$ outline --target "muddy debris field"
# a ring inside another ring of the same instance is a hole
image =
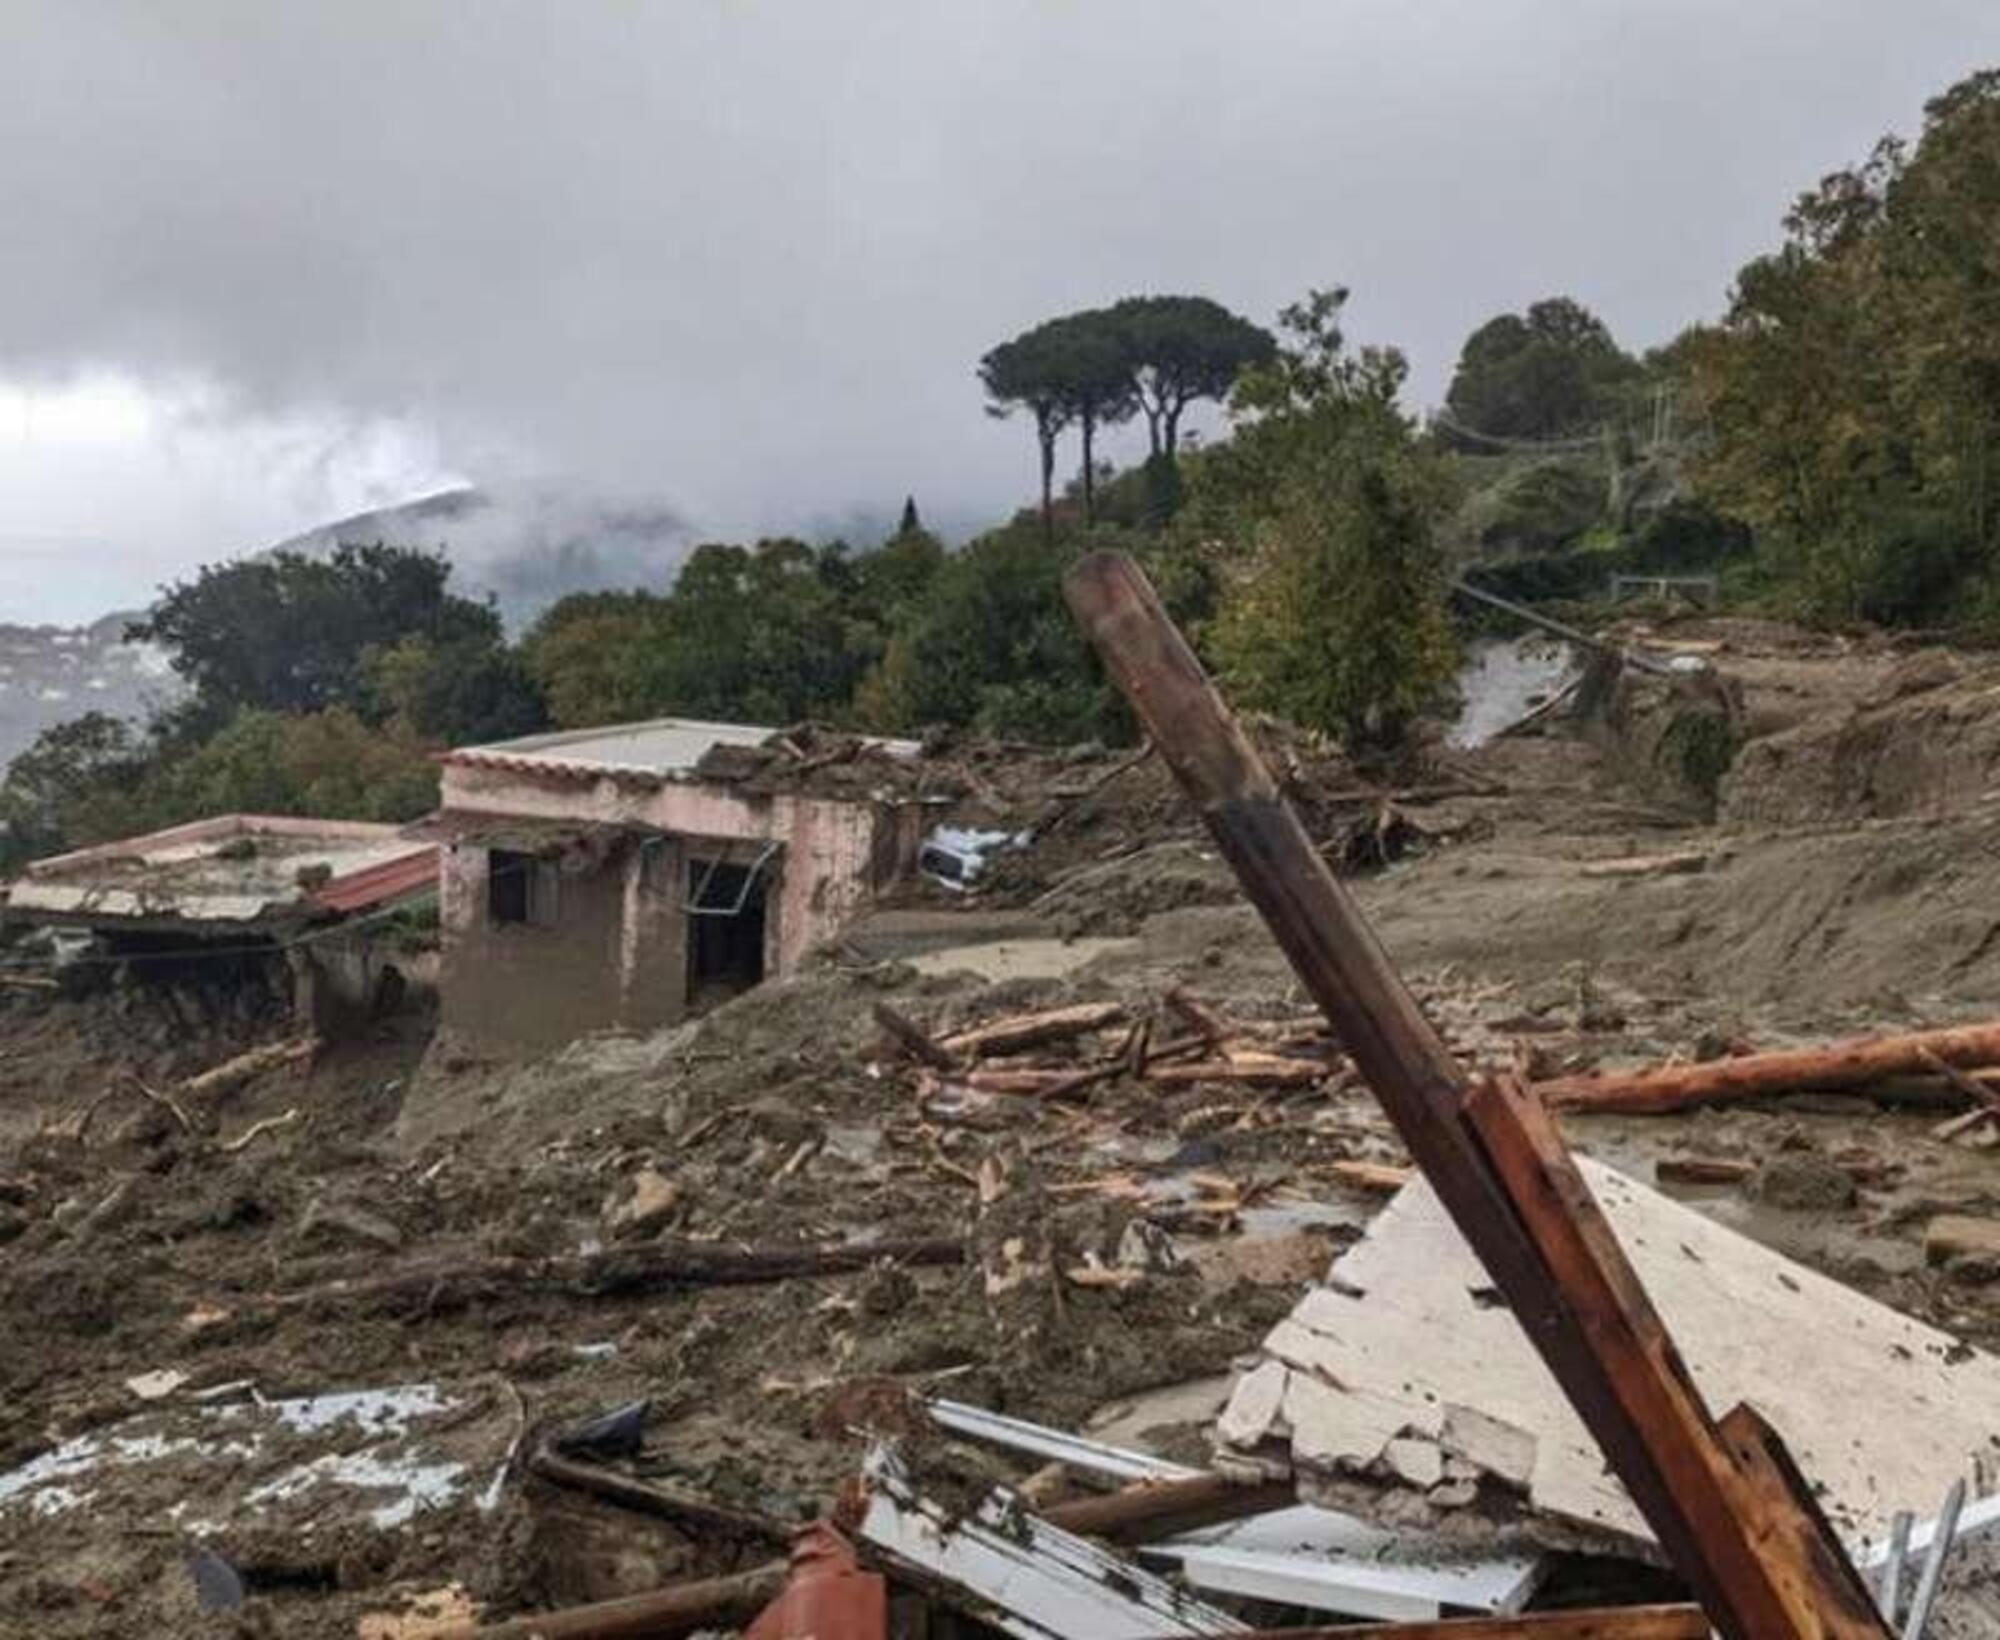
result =
[[[1387,1116],[1304,993],[1157,760],[1099,748],[1037,755],[961,747],[969,823],[1037,827],[971,894],[915,883],[807,967],[655,1036],[592,1036],[537,1061],[488,1060],[438,1035],[421,985],[368,1035],[336,1046],[298,1039],[282,1007],[194,976],[123,974],[82,994],[10,982],[0,1003],[0,1633],[45,1636],[252,1634],[367,1637],[539,1632],[527,1618],[696,1584],[715,1594],[700,1629],[738,1630],[775,1594],[796,1531],[832,1517],[888,1580],[894,1633],[1006,1630],[1009,1613],[938,1593],[857,1524],[857,1487],[977,1522],[995,1484],[1055,1521],[1121,1485],[1116,1474],[931,1416],[933,1403],[1021,1420],[1183,1473],[1224,1473],[1217,1423],[1276,1330],[1419,1179]],[[1552,1088],[1573,1149],[1884,1310],[1945,1334],[1975,1369],[2000,1345],[2000,1054],[1913,1048],[1901,1064],[1647,1110],[1590,1093],[1625,1073],[2000,1020],[2000,673],[1978,659],[1807,637],[1769,624],[1690,618],[1642,635],[1727,677],[1744,744],[1720,784],[1693,790],[1664,727],[1694,697],[1630,680],[1515,734],[1382,778],[1271,727],[1259,742],[1456,1056]],[[1343,1476],[1338,1501],[1376,1531],[1533,1572],[1444,1612],[1685,1600],[1687,1592],[1644,1544],[1485,1506],[1485,1476],[1411,1476],[1389,1461]],[[1388,1614],[1205,1583],[1187,1549],[1133,1554],[1135,1602],[1166,1588],[1260,1627]],[[2000,1634],[2000,1608],[1970,1536],[1930,1634]],[[2000,1403],[1986,1449],[1963,1454],[1972,1497],[2000,1482]],[[1937,1496],[1880,1499],[1928,1517]]]

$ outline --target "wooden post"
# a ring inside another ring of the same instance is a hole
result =
[[[1469,1080],[1391,964],[1360,910],[1332,875],[1140,572],[1123,554],[1095,553],[1077,563],[1065,586],[1070,607],[1288,957],[1397,1127],[1402,1138],[1716,1627],[1732,1640],[1886,1640],[1871,1600],[1823,1522],[1789,1489],[1773,1495],[1768,1469],[1759,1473],[1754,1519],[1737,1511],[1752,1489],[1717,1478],[1737,1465],[1692,1388],[1651,1308],[1627,1309],[1640,1285],[1609,1232],[1562,1221],[1576,1206],[1553,1173],[1532,1203],[1521,1200],[1524,1179],[1498,1166],[1468,1114]],[[1548,1256],[1578,1243],[1590,1250],[1581,1276]],[[1634,1347],[1614,1352],[1600,1343],[1608,1327],[1623,1330]],[[1642,1390],[1623,1380],[1636,1370],[1652,1379]]]

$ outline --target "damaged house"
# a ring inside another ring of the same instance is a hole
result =
[[[318,1035],[334,1034],[378,1010],[395,969],[381,927],[386,912],[433,895],[437,882],[437,849],[387,824],[232,813],[34,861],[8,887],[4,918],[9,924],[53,930],[79,973],[141,965],[151,974],[226,980],[238,989],[288,996],[301,1024]]]
[[[424,829],[442,843],[443,1024],[461,1040],[492,1047],[530,1048],[560,1044],[593,1029],[659,1027],[793,968],[913,865],[931,803],[916,743],[778,732],[752,726],[668,719],[538,736],[448,752],[442,760],[442,809]]]

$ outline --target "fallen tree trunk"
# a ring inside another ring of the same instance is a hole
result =
[[[747,1285],[859,1271],[882,1261],[931,1266],[963,1262],[964,1244],[954,1237],[772,1248],[678,1240],[619,1247],[588,1255],[542,1259],[492,1258],[427,1262],[382,1276],[345,1280],[244,1301],[238,1309],[273,1312],[358,1310],[375,1313],[437,1313],[496,1297],[544,1294],[597,1299],[674,1286]]]
[[[1639,1072],[1562,1078],[1536,1084],[1535,1091],[1551,1108],[1659,1114],[1697,1105],[1810,1090],[1858,1088],[1886,1076],[1933,1072],[1933,1060],[1959,1069],[2000,1065],[2000,1022],[1851,1040],[1828,1047],[1760,1053],[1693,1064],[1665,1066]]]
[[[783,1590],[789,1575],[789,1562],[780,1558],[737,1574],[670,1585],[656,1591],[553,1612],[528,1615],[491,1624],[436,1630],[431,1640],[640,1640],[644,1637],[674,1637],[709,1629],[736,1629],[751,1620]]]

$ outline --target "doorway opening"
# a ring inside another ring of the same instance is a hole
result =
[[[688,860],[687,931],[687,1002],[690,1013],[704,1010],[757,985],[764,979],[768,876],[758,864],[734,864],[720,860]]]

